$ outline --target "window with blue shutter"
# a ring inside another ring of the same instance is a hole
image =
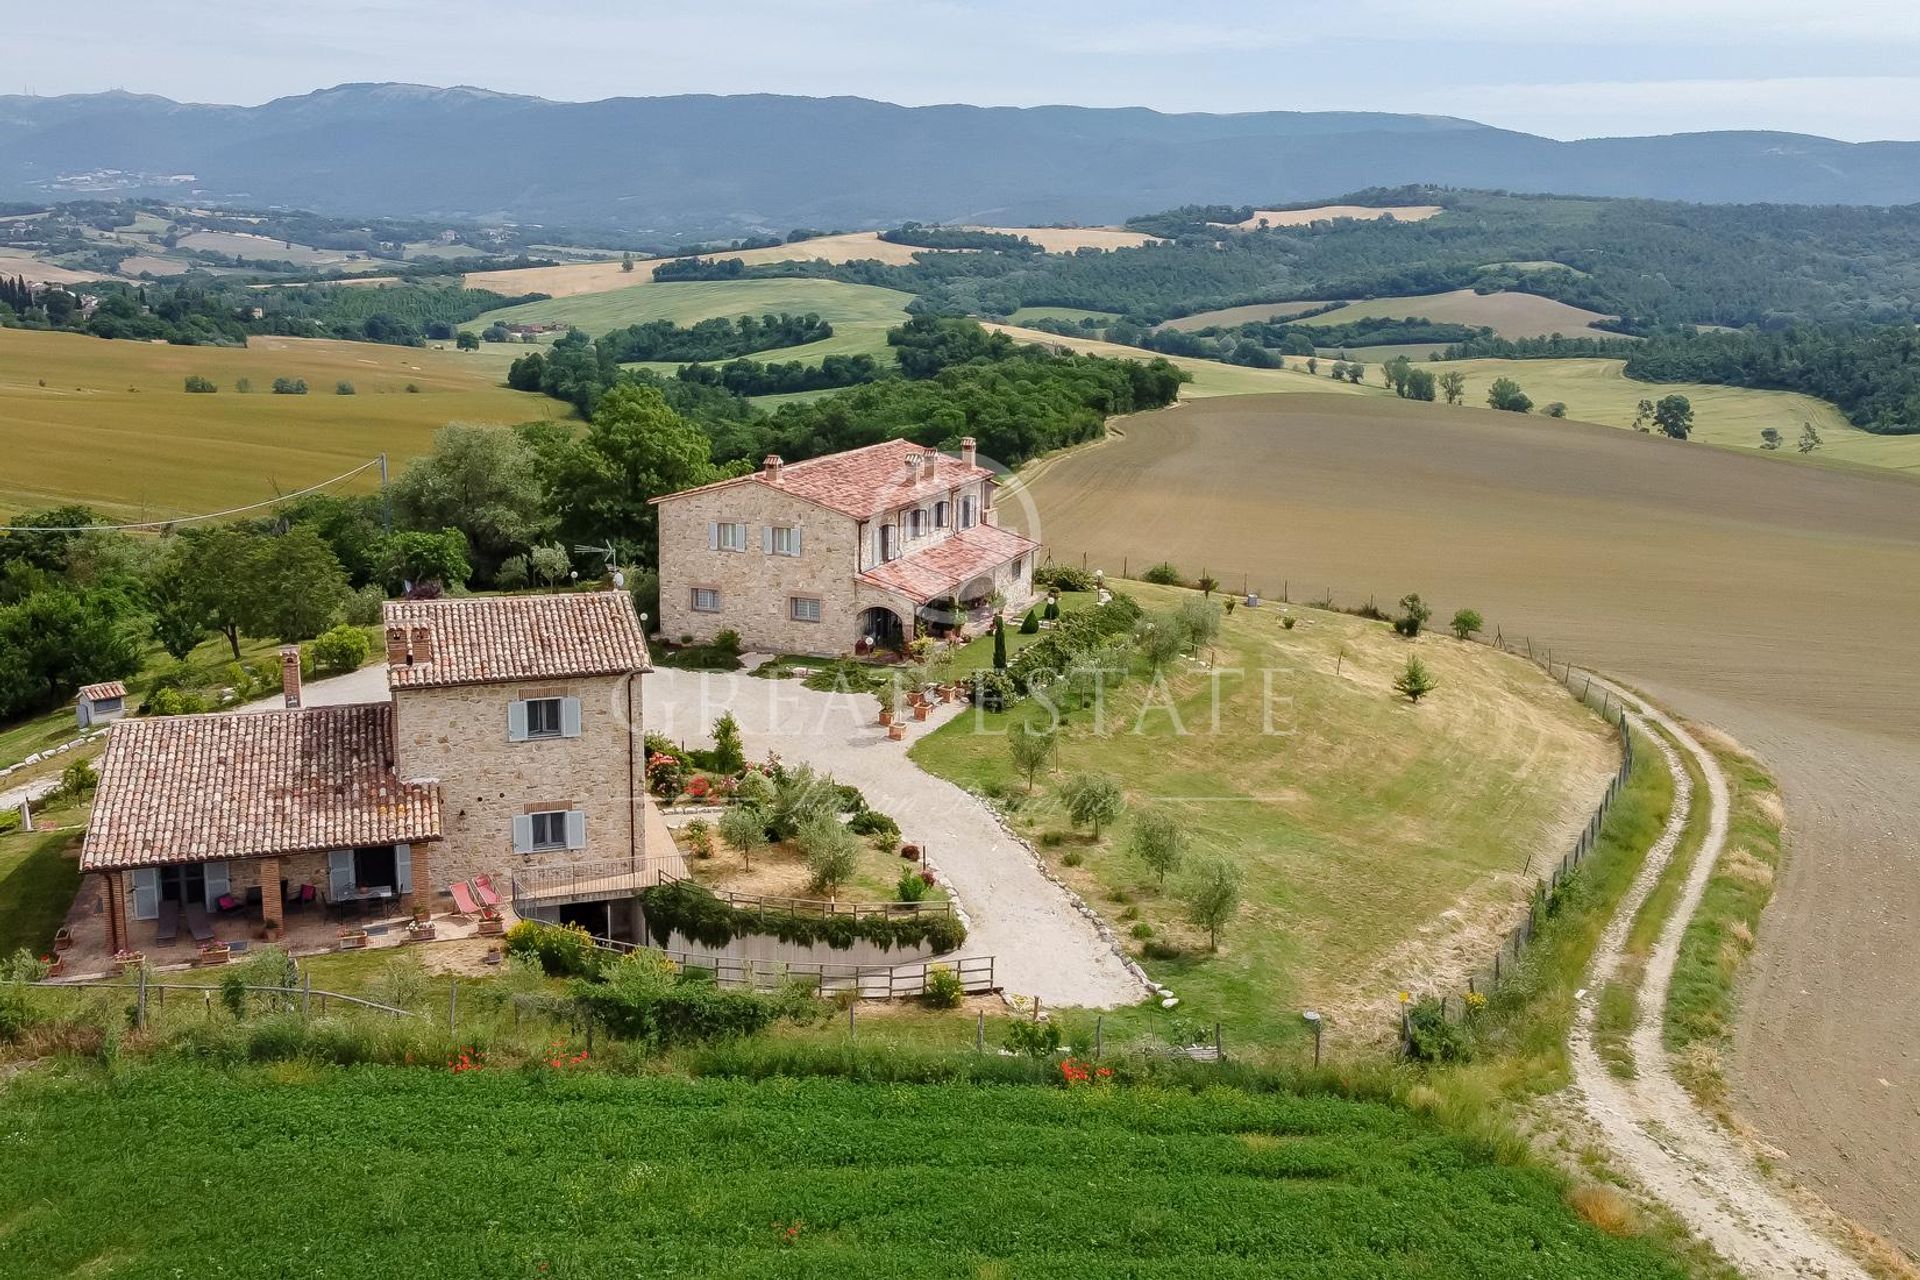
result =
[[[578,738],[582,732],[582,701],[576,697],[565,697],[557,700],[560,712],[560,736],[567,738]]]

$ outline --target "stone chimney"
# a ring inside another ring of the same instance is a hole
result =
[[[297,644],[281,648],[280,653],[282,671],[284,706],[289,709],[298,709],[302,704],[301,652]]]
[[[385,631],[386,657],[389,665],[400,666],[409,664],[407,632],[403,626],[392,625],[387,627]]]
[[[970,436],[962,438],[960,445],[960,460],[962,466],[969,469],[976,466],[976,439]]]
[[[920,467],[918,479],[922,483],[930,483],[934,477],[937,454],[933,451],[929,450],[920,456]]]
[[[783,461],[779,454],[768,454],[764,461],[764,476],[767,482],[776,485],[780,484],[782,479]]]
[[[411,629],[409,662],[430,662],[434,660],[432,633],[430,629],[423,625],[416,625]]]

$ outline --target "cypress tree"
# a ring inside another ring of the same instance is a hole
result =
[[[996,616],[994,624],[993,666],[995,670],[1005,670],[1007,666],[1006,642],[1003,619]]]

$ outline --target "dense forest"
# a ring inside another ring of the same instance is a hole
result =
[[[833,327],[816,314],[795,315],[783,313],[759,316],[743,315],[733,320],[717,317],[683,327],[668,319],[633,325],[606,334],[599,342],[614,362],[677,362],[724,360],[765,350],[801,345],[832,337]]]
[[[935,250],[976,250],[1039,255],[1041,247],[1025,236],[967,228],[925,225],[915,222],[908,222],[897,228],[880,233],[879,239],[892,243]]]
[[[1920,332],[1909,326],[1845,326],[1817,329],[1797,327],[1775,332],[1718,332],[1657,335],[1633,346],[1625,367],[1629,376],[1652,382],[1692,381],[1802,392],[1837,404],[1855,425],[1879,433],[1906,433],[1920,430]]]
[[[742,357],[718,366],[700,363],[687,364],[678,370],[676,376],[680,381],[721,387],[731,394],[744,397],[809,392],[847,387],[877,380],[883,372],[879,363],[868,354],[826,356],[816,365],[797,360],[767,364]]]

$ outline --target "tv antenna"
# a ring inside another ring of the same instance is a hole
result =
[[[601,546],[576,544],[572,549],[576,554],[601,556],[605,562],[606,568],[616,587],[625,588],[625,578],[617,563],[617,549],[610,541]]]

